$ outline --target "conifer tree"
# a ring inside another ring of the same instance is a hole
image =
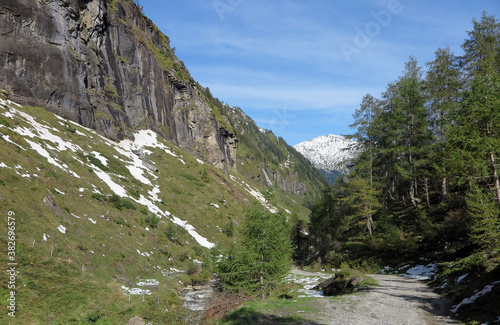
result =
[[[272,213],[256,207],[247,214],[242,230],[243,240],[229,250],[217,265],[217,272],[225,285],[229,290],[259,292],[264,300],[267,292],[278,286],[288,272],[292,262],[292,249],[290,237],[290,230],[285,217],[282,213]]]
[[[474,20],[474,30],[469,33],[470,38],[464,42],[463,47],[466,52],[464,56],[465,68],[467,75],[468,84],[462,104],[456,111],[455,115],[457,120],[452,131],[450,142],[453,148],[452,165],[457,176],[467,183],[470,177],[476,179],[491,180],[491,188],[495,193],[496,200],[500,209],[500,184],[497,160],[500,154],[500,24],[492,16],[483,15],[481,22]]]
[[[378,199],[380,196],[380,191],[373,188],[373,187],[368,180],[360,175],[354,175],[349,181],[344,188],[345,192],[345,197],[341,200],[350,206],[351,216],[347,216],[348,219],[353,220],[366,220],[366,229],[368,230],[370,237],[372,237],[375,226],[373,219],[373,215],[381,206],[381,205]]]
[[[452,115],[460,101],[461,91],[462,88],[461,73],[457,65],[456,58],[451,52],[450,48],[438,49],[435,53],[435,60],[427,63],[428,69],[425,82],[425,89],[427,100],[427,108],[429,124],[433,139],[432,140],[433,146],[430,159],[433,162],[434,170],[440,179],[440,191],[443,198],[447,196],[448,192],[448,180],[446,170],[445,162],[448,158],[447,145],[447,136],[453,124]]]
[[[380,111],[379,101],[369,94],[363,97],[359,110],[357,108],[353,116],[355,121],[350,127],[357,127],[357,131],[352,137],[357,140],[357,146],[364,152],[359,158],[356,165],[357,177],[350,180],[350,184],[353,191],[348,195],[344,201],[352,204],[357,213],[360,213],[366,220],[367,228],[371,237],[374,226],[372,215],[380,206],[377,196],[381,193],[375,189],[374,178],[374,161],[376,153],[376,142],[378,134],[377,126],[375,122],[379,115]],[[367,181],[362,179],[362,173],[366,175]]]

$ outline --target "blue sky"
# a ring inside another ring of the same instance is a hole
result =
[[[500,0],[471,1],[363,0],[359,1],[295,0],[140,0],[146,15],[169,37],[178,57],[184,62],[194,79],[225,103],[242,108],[260,127],[272,130],[292,145],[322,135],[351,133],[352,114],[366,93],[379,97],[389,83],[397,79],[410,55],[414,55],[421,66],[432,59],[437,48],[449,46],[456,54],[461,54],[461,45],[467,37],[467,31],[472,29],[472,18],[480,19],[483,10],[500,20]]]

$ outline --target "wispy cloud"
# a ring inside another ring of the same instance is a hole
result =
[[[277,125],[273,109],[285,109],[289,114],[286,124],[280,124],[280,132],[294,141],[309,134],[348,133],[352,114],[366,92],[378,97],[388,84],[400,76],[405,62],[413,54],[422,67],[434,58],[434,52],[440,47],[450,46],[457,54],[472,25],[472,17],[480,18],[483,9],[500,18],[498,0],[485,0],[478,2],[458,0],[452,2],[399,0],[404,11],[392,15],[389,23],[377,25],[372,11],[379,12],[388,8],[389,0],[332,1],[326,0],[305,1],[301,0],[242,0],[238,1],[220,0],[233,8],[225,12],[222,20],[214,8],[212,0],[169,1],[141,0],[147,15],[170,37],[172,46],[176,47],[178,56],[184,61],[196,80],[210,88],[213,94],[229,104],[242,107],[256,121],[268,126]],[[342,43],[354,45],[360,30],[366,32],[367,25],[374,28],[367,45],[361,47],[347,60],[340,47]]]

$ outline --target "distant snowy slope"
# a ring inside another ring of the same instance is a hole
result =
[[[320,136],[311,140],[301,142],[293,147],[305,157],[312,162],[314,166],[324,172],[330,173],[334,171],[342,173],[345,169],[345,162],[356,156],[356,150],[351,148],[356,141],[341,136],[331,134],[327,136]]]

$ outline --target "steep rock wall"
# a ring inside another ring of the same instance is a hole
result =
[[[97,131],[110,139],[117,140],[133,136],[131,131],[143,128],[151,128],[180,147],[197,154],[218,168],[235,167],[236,145],[235,135],[223,128],[213,113],[210,105],[203,96],[181,61],[177,59],[169,45],[169,39],[158,30],[154,24],[144,16],[131,0],[3,0],[0,4],[0,88],[8,89],[12,99],[22,103],[43,107]]]

